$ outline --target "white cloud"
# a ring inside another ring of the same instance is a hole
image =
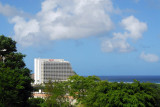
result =
[[[159,57],[157,55],[153,54],[145,54],[143,51],[140,56],[140,58],[147,62],[158,62],[159,61]]]
[[[33,45],[45,43],[47,41],[51,41],[65,39],[73,39],[84,38],[86,37],[100,35],[101,33],[105,33],[111,31],[114,25],[110,17],[111,12],[112,13],[116,13],[117,11],[113,6],[111,0],[44,0],[46,1],[42,2],[41,9],[38,13],[31,17],[26,17],[25,13],[22,11],[20,11],[13,7],[8,5],[2,5],[0,2],[0,14],[2,14],[11,18],[10,22],[15,25],[14,26],[14,37],[15,39],[20,45],[25,46],[31,46]],[[130,16],[128,17],[123,19],[120,23],[126,32],[122,33],[113,33],[113,37],[109,39],[104,40],[102,43],[102,50],[105,52],[110,52],[114,51],[123,52],[129,52],[135,49],[127,42],[128,38],[135,40],[137,40],[142,37],[142,33],[147,29],[147,24],[143,22],[141,22],[136,18],[134,16]]]
[[[29,16],[27,14],[22,11],[17,10],[16,8],[6,4],[7,5],[3,5],[0,1],[0,14],[1,14],[8,17],[12,17],[17,15],[22,16]]]
[[[113,38],[104,40],[102,43],[102,51],[107,52],[112,52],[113,51],[120,52],[124,53],[122,52],[129,52],[135,49],[129,45],[131,44],[127,43],[126,38],[117,38],[116,36],[120,34],[112,34],[115,36]]]
[[[124,27],[125,31],[124,33],[113,33],[113,37],[110,39],[104,40],[102,43],[102,50],[105,52],[110,52],[114,51],[121,52],[129,52],[135,49],[131,46],[130,45],[127,40],[130,38],[130,39],[137,40],[141,38],[143,33],[143,32],[147,30],[147,24],[143,22],[141,22],[136,18],[133,16],[129,16],[129,17],[122,19],[121,23],[120,24]]]
[[[121,25],[123,26],[125,30],[129,32],[126,36],[128,36],[130,38],[134,39],[138,39],[142,37],[142,33],[147,30],[147,24],[143,22],[141,22],[136,18],[134,16],[130,16],[126,18],[121,21]]]
[[[15,36],[16,34],[15,38],[19,43],[20,41],[23,46],[28,46],[34,44],[32,43],[34,39],[35,43],[39,38],[38,35],[37,35],[40,30],[39,29],[39,24],[36,19],[29,20],[27,23],[22,17],[17,16],[15,17],[11,20],[11,23],[16,23],[14,26]]]
[[[111,0],[46,0],[42,3],[41,10],[33,17],[35,18],[25,19],[25,17],[19,16],[15,16],[11,19],[11,23],[14,24],[14,33],[15,31],[14,37],[17,42],[25,46],[29,46],[39,42],[42,43],[44,39],[44,38],[48,40],[69,39],[75,39],[82,38],[90,36],[94,36],[100,33],[102,33],[110,31],[113,27],[113,23],[111,19],[109,14],[115,11],[112,4]],[[13,10],[8,5],[9,9],[7,10]]]

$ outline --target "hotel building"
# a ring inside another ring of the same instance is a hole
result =
[[[58,80],[63,81],[67,80],[68,77],[71,76],[75,75],[75,73],[72,69],[71,65],[69,61],[64,61],[64,59],[43,59],[38,58],[34,59],[34,84],[39,84],[48,82],[49,80],[54,81]]]

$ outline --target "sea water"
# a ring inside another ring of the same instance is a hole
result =
[[[123,82],[132,83],[134,80],[135,79],[141,82],[145,82],[156,83],[160,83],[160,76],[97,76],[102,80],[108,80],[110,82]]]

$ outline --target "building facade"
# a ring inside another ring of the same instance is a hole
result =
[[[43,59],[37,58],[35,59],[34,60],[34,81],[35,79],[34,84],[36,84],[47,83],[49,80],[54,81],[58,80],[63,81],[67,80],[68,77],[71,76],[75,75],[75,73],[72,69],[71,64],[70,65],[69,61],[64,61],[64,59]]]

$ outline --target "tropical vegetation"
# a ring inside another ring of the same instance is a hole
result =
[[[43,104],[44,107],[70,107],[74,106],[81,107],[160,107],[160,88],[158,84],[150,83],[140,83],[139,81],[135,80],[134,79],[133,83],[115,82],[101,81],[98,77],[94,76],[83,77],[83,76],[74,75],[69,78],[68,81],[62,82],[61,81],[51,82],[51,81],[45,85],[45,87],[44,91],[48,93],[49,95],[46,99],[46,100]],[[67,96],[71,96],[74,98],[70,100],[69,100]],[[76,103],[73,105],[72,103],[73,99],[75,100],[76,98]]]
[[[0,107],[17,107],[28,106],[28,98],[31,97],[33,88],[32,88],[31,84],[32,80],[30,76],[30,70],[25,66],[24,59],[24,57],[26,56],[19,52],[17,52],[16,46],[16,42],[9,37],[4,37],[6,36],[2,35],[0,37]]]

